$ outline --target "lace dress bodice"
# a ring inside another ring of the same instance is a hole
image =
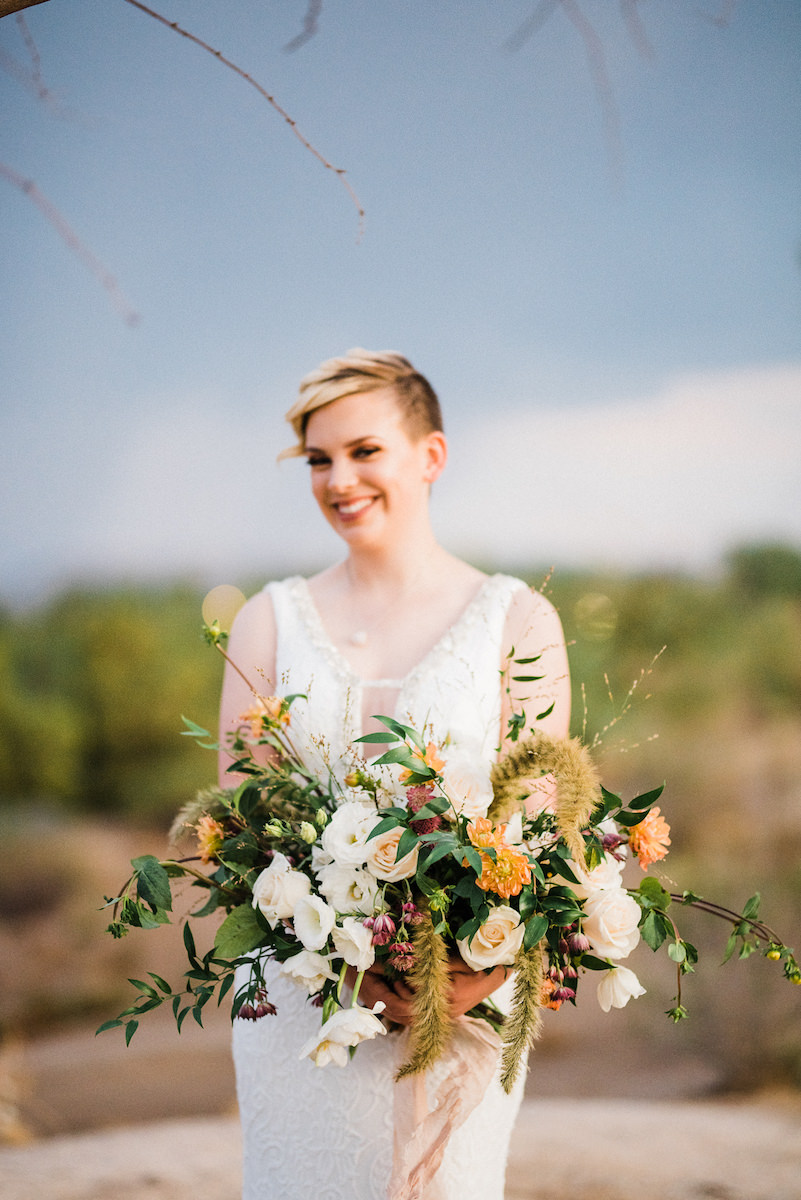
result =
[[[267,964],[269,995],[279,1013],[255,1022],[234,1021],[234,1051],[244,1142],[244,1200],[384,1200],[392,1166],[393,1077],[398,1065],[398,1034],[389,1034],[361,1044],[347,1068],[318,1068],[299,1058],[300,1048],[320,1025],[320,1014],[300,989]],[[305,581],[298,577],[268,585],[276,619],[278,693],[303,695],[292,707],[292,738],[312,771],[331,771],[340,782],[361,760],[354,742],[370,713],[388,712],[442,745],[446,741],[488,773],[498,746],[500,726],[500,669],[504,628],[508,607],[523,583],[506,575],[489,576],[457,621],[403,679],[362,680],[329,640]],[[507,1097],[495,1079],[479,1105],[451,1139],[437,1178],[444,1200],[501,1200],[508,1142],[523,1084]],[[436,1066],[430,1073],[432,1088],[436,1086]]]

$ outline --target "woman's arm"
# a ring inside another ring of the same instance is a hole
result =
[[[275,686],[276,662],[276,627],[272,600],[266,590],[258,593],[245,604],[235,619],[226,648],[226,654],[245,676],[256,692],[264,696],[272,696]],[[242,716],[254,703],[253,691],[235,669],[226,661],[222,689],[220,715],[220,741],[224,745],[226,734],[240,726]],[[225,773],[233,758],[222,750],[219,757],[219,779],[221,787],[236,786],[242,777]],[[267,747],[253,747],[253,757],[258,761],[266,761]]]

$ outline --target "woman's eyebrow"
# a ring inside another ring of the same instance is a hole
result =
[[[344,444],[347,449],[368,441],[374,441],[378,440],[378,435],[369,435],[363,435]],[[305,454],[317,453],[318,454],[324,454],[328,452],[316,447],[307,445],[304,449]]]

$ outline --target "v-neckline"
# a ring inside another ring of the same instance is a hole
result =
[[[496,574],[486,576],[458,616],[440,635],[428,650],[402,677],[373,680],[362,678],[331,638],[325,626],[306,579],[301,576],[296,576],[304,601],[301,610],[315,636],[351,682],[360,689],[371,686],[397,687],[401,691],[410,679],[425,667],[426,663],[472,614],[483,599],[491,584],[500,577]]]

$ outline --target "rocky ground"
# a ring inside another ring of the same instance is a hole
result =
[[[507,1182],[506,1200],[801,1200],[801,1104],[795,1099],[775,1097],[754,1102],[691,1102],[675,1103],[593,1100],[526,1100],[513,1142]],[[58,1138],[0,1152],[0,1193],[8,1200],[202,1200],[237,1200],[240,1143],[237,1119],[232,1116],[180,1120]]]

